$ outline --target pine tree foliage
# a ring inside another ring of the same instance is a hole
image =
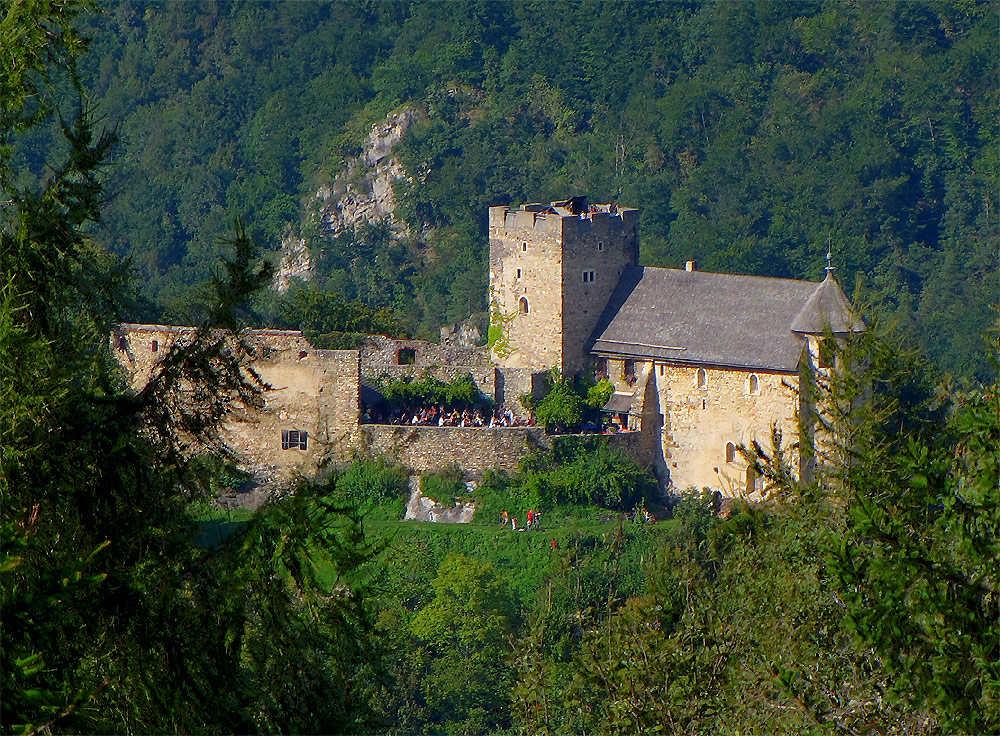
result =
[[[336,732],[350,728],[368,700],[345,685],[366,635],[362,607],[363,579],[355,574],[366,554],[359,520],[305,491],[263,515],[249,532],[241,555],[195,545],[187,462],[195,448],[220,448],[219,424],[240,404],[256,405],[265,386],[248,366],[252,348],[239,330],[239,308],[269,276],[250,239],[240,227],[209,293],[200,327],[169,350],[145,390],[131,393],[110,353],[109,336],[125,302],[122,288],[126,269],[90,238],[105,206],[101,172],[116,140],[112,132],[98,132],[72,62],[84,45],[71,23],[87,3],[42,2],[5,4],[2,19],[3,136],[0,163],[3,192],[0,238],[0,500],[2,504],[0,722],[8,732],[206,732],[311,730],[317,722]],[[73,91],[72,115],[61,121],[66,152],[41,182],[20,175],[12,148],[59,106],[60,82]],[[293,663],[302,665],[297,678],[271,679]]]

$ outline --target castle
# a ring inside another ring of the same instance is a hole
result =
[[[473,476],[493,467],[512,470],[528,448],[552,443],[539,427],[400,426],[366,422],[366,409],[380,398],[373,386],[378,377],[431,373],[444,380],[470,372],[482,392],[497,402],[518,409],[517,396],[541,393],[545,374],[554,366],[567,375],[595,371],[612,381],[615,391],[605,408],[625,431],[607,437],[651,467],[664,488],[711,487],[729,495],[753,495],[761,490],[760,481],[736,449],[755,440],[768,447],[774,425],[791,444],[799,438],[799,417],[809,410],[799,389],[801,369],[830,370],[826,341],[864,328],[829,270],[821,282],[699,272],[690,261],[684,270],[638,266],[638,210],[610,204],[588,205],[584,197],[554,203],[489,208],[491,326],[489,347],[464,347],[371,335],[359,350],[317,350],[298,331],[250,330],[244,336],[258,347],[256,369],[272,387],[260,412],[230,421],[225,429],[229,444],[259,473],[288,477],[314,472],[323,462],[343,460],[358,448],[389,454],[419,472],[455,462]],[[149,379],[160,351],[192,328],[126,324],[117,327],[111,344],[137,389]]]

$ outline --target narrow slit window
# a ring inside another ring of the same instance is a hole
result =
[[[157,353],[158,351],[158,341],[156,340],[152,340],[151,345],[151,352],[153,353]]]
[[[527,244],[526,242],[522,242],[521,247],[522,252],[526,252],[527,250]]]
[[[603,242],[599,242],[598,245],[598,251],[603,251],[604,249],[604,244]]]
[[[517,279],[521,279],[522,277],[522,269],[518,268],[517,270],[516,268],[516,277]]]

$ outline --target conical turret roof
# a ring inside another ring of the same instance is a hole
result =
[[[791,328],[793,332],[809,334],[823,334],[829,331],[835,334],[844,334],[850,332],[860,332],[865,330],[863,321],[855,315],[847,298],[829,269],[826,278],[820,283],[792,322]]]

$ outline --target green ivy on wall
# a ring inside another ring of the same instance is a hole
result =
[[[506,328],[513,320],[517,316],[517,312],[505,313],[501,311],[498,303],[494,300],[491,304],[490,315],[490,323],[488,329],[488,346],[492,354],[499,358],[507,358],[517,349],[511,346]]]

